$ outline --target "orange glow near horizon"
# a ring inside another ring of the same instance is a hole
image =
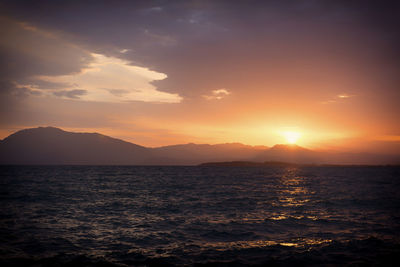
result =
[[[283,134],[286,139],[286,141],[290,144],[296,144],[301,135],[299,132],[298,132],[286,131],[288,132],[284,132]]]

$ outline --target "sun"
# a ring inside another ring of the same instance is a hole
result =
[[[298,132],[286,131],[288,132],[284,132],[283,135],[286,139],[286,141],[290,144],[296,144],[296,143],[300,137],[302,135]]]

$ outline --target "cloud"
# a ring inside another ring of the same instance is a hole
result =
[[[118,96],[116,97],[121,97],[129,93],[130,92],[129,90],[119,89],[110,89],[104,88],[104,90],[105,90],[112,94],[113,95]]]
[[[157,90],[155,86],[151,84],[153,81],[166,79],[167,75],[141,67],[130,65],[128,61],[106,55],[92,53],[91,56],[94,60],[78,73],[56,76],[35,76],[36,80],[46,84],[73,84],[77,88],[85,90],[86,94],[80,95],[79,99],[87,101],[106,102],[116,102],[118,103],[134,101],[173,103],[179,103],[183,99],[177,94],[162,92]],[[56,91],[52,95],[65,97],[69,95]],[[78,99],[77,97],[69,97],[71,98]],[[110,88],[119,88],[117,89],[108,89]]]
[[[323,104],[331,104],[335,103],[342,102],[347,99],[350,98],[354,97],[357,95],[346,94],[348,93],[344,93],[337,95],[332,99],[320,102]]]
[[[40,90],[44,90],[51,89],[49,90],[61,89],[70,87],[74,86],[76,87],[77,85],[72,84],[68,83],[58,82],[53,82],[37,79],[31,79],[33,80],[28,80],[28,84],[30,84],[32,88],[34,88]]]
[[[11,97],[15,99],[20,99],[25,98],[31,95],[35,96],[39,96],[42,95],[41,91],[37,90],[33,90],[30,88],[8,80],[0,80],[0,89],[1,87],[0,94],[2,101],[1,101],[4,105],[8,105],[7,101],[7,97]]]
[[[0,59],[2,63],[0,66],[0,74],[1,78],[20,82],[29,78],[35,75],[58,75],[69,74],[78,72],[93,60],[90,54],[84,49],[74,44],[63,39],[59,35],[46,31],[39,30],[37,27],[28,26],[29,24],[16,21],[8,18],[0,17],[0,34],[2,37],[0,40]]]
[[[131,65],[131,62],[113,56],[90,52],[88,48],[69,38],[67,34],[57,31],[51,31],[25,22],[21,22],[0,16],[0,33],[2,37],[0,41],[0,59],[7,64],[0,65],[0,79],[16,86],[8,88],[14,88],[14,95],[19,94],[40,96],[38,95],[102,102],[124,102],[133,101],[179,103],[183,98],[175,93],[160,92],[151,82],[167,78],[166,74],[143,67]],[[154,41],[165,42],[161,35],[148,33]],[[131,49],[125,48],[118,51],[123,55]],[[118,88],[118,91],[110,90],[106,91],[101,88]]]
[[[73,99],[78,99],[82,96],[87,94],[88,92],[85,90],[79,89],[76,89],[72,90],[65,90],[57,91],[53,92],[54,95],[59,97],[63,97]]]
[[[351,95],[345,93],[337,95],[337,98],[344,99],[352,97],[356,96],[355,95]]]
[[[204,98],[208,100],[218,100],[222,99],[227,96],[231,94],[231,92],[230,92],[224,88],[220,89],[212,90],[210,95],[203,95]]]
[[[30,99],[39,98],[43,96],[52,95],[52,90],[62,90],[73,85],[47,82],[35,79],[34,76],[41,75],[62,75],[80,72],[92,59],[89,53],[84,49],[68,41],[61,38],[61,34],[56,34],[52,32],[40,29],[26,22],[22,22],[18,20],[0,15],[0,50],[0,91],[1,97],[0,104],[2,107],[0,116],[2,120],[11,120],[11,118],[20,117],[30,118],[35,111],[30,111],[26,113],[20,112],[24,107],[30,104]]]
[[[0,80],[18,86],[8,87],[14,89],[14,95],[46,95],[91,101],[115,102],[137,101],[179,103],[182,98],[176,94],[172,94],[158,91],[151,82],[167,78],[165,74],[153,71],[143,67],[133,66],[126,60],[119,59],[115,57],[92,53],[86,49],[65,39],[64,35],[41,29],[35,26],[6,18],[0,17],[1,28],[0,33],[3,37],[0,41],[0,59],[8,64],[0,65]],[[125,92],[110,91],[105,94],[101,88],[121,88]],[[119,52],[123,54],[129,51],[129,49],[123,49]],[[80,89],[85,90],[86,94],[79,94]],[[7,89],[3,86],[0,90],[4,91]]]

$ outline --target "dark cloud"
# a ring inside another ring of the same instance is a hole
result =
[[[73,84],[60,82],[54,82],[36,79],[30,79],[26,81],[26,82],[31,85],[31,86],[40,90],[50,90],[63,89],[74,86]]]
[[[8,105],[7,103],[9,95],[15,99],[19,99],[27,97],[31,95],[38,96],[42,95],[43,94],[39,91],[30,89],[30,88],[23,86],[19,86],[14,82],[12,82],[8,80],[0,80],[0,94],[2,97],[2,101],[4,105]]]
[[[0,40],[0,81],[1,104],[4,109],[11,110],[11,106],[25,105],[22,100],[30,96],[41,96],[43,93],[39,90],[46,89],[65,89],[74,85],[57,83],[43,81],[34,77],[42,75],[48,76],[69,74],[78,72],[90,62],[91,56],[88,52],[71,43],[67,42],[52,32],[48,32],[22,21],[17,20],[13,18],[0,17],[0,34],[2,37]],[[68,95],[78,97],[70,93]]]
[[[4,80],[0,80],[0,125],[2,125],[5,121],[9,122],[16,117],[22,117],[22,114],[20,114],[20,107],[24,106],[24,101],[31,96],[40,96],[43,94],[39,91],[34,91],[26,87],[22,86],[18,86],[13,82],[9,80]]]
[[[85,90],[79,89],[76,89],[72,90],[65,90],[57,91],[53,93],[54,95],[60,97],[64,97],[72,99],[79,99],[81,95],[82,96],[87,94],[87,91]]]
[[[36,75],[63,75],[78,72],[91,61],[91,57],[88,52],[68,42],[54,33],[45,31],[34,26],[11,19],[0,18],[0,33],[2,37],[0,41],[0,58],[3,63],[1,66],[1,74],[10,78],[18,79]]]

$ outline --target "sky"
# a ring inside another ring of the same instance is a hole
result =
[[[149,147],[186,143],[219,143],[238,142],[246,144],[272,146],[279,143],[293,143],[313,149],[400,154],[400,32],[396,26],[400,12],[399,1],[320,1],[314,0],[282,1],[39,1],[0,1],[0,139],[18,130],[41,126],[52,126],[79,132],[97,132]]]

